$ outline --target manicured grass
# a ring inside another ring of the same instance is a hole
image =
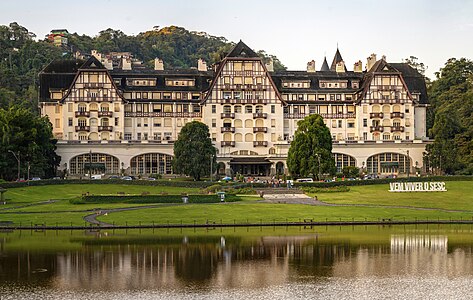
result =
[[[287,221],[291,222],[309,219],[316,221],[335,221],[370,220],[374,221],[379,219],[406,220],[447,219],[472,219],[472,213],[452,213],[437,211],[405,209],[360,207],[340,207],[314,206],[294,204],[230,203],[222,204],[180,205],[146,209],[146,211],[130,211],[118,212],[99,217],[100,220],[108,223],[136,225],[140,222],[144,224],[168,224],[177,224],[181,222],[185,224],[203,224],[207,222],[225,223],[229,224],[236,223],[282,222]]]
[[[116,184],[65,184],[63,185],[58,185],[36,186],[22,188],[8,189],[5,195],[6,195],[7,203],[12,204],[24,204],[33,202],[46,201],[52,199],[68,199],[80,196],[85,193],[100,195],[111,194],[115,195],[119,192],[123,192],[127,194],[140,194],[144,192],[148,192],[151,194],[158,194],[162,192],[170,194],[193,193],[199,193],[199,188],[186,188],[167,186],[152,186],[138,185]]]
[[[74,226],[82,226],[87,225],[82,217],[91,213],[67,212],[64,213],[43,213],[21,214],[0,214],[0,221],[13,221],[15,225],[20,225],[28,226],[38,224],[44,224],[47,226],[70,226],[71,224]]]
[[[349,192],[341,193],[328,193],[308,194],[312,196],[317,196],[319,200],[329,203],[340,204],[363,204],[419,207],[438,208],[454,210],[466,210],[473,211],[473,181],[446,181],[447,192],[407,192],[403,193],[389,192],[389,184],[374,185],[366,186],[351,186]]]

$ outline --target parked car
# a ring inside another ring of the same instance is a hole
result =
[[[31,181],[38,181],[42,179],[39,177],[33,177],[32,176]]]
[[[120,179],[121,177],[117,175],[112,175],[107,179]]]
[[[120,178],[123,180],[125,180],[130,181],[134,179],[130,176],[124,176]]]

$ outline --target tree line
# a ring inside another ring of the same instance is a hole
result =
[[[38,72],[54,59],[71,58],[76,50],[88,54],[93,48],[103,53],[114,51],[125,51],[129,52],[152,68],[154,58],[158,57],[163,59],[166,68],[186,68],[195,67],[198,58],[202,58],[211,64],[220,61],[233,45],[223,37],[216,37],[200,32],[191,32],[182,27],[172,26],[161,28],[154,28],[134,36],[124,34],[121,30],[107,29],[99,32],[97,36],[92,37],[75,33],[68,35],[68,48],[56,47],[45,40],[35,40],[36,35],[15,22],[8,25],[0,25],[0,177],[8,180],[16,178],[16,159],[10,152],[19,153],[22,161],[22,177],[26,172],[26,162],[30,162],[30,171],[37,176],[53,176],[55,168],[60,160],[54,152],[56,142],[53,138],[51,125],[47,119],[40,117],[38,107]],[[473,61],[463,58],[457,59],[453,58],[448,60],[433,81],[428,80],[428,91],[430,102],[427,125],[429,136],[436,140],[427,149],[425,158],[430,170],[450,174],[473,174]],[[260,50],[258,54],[266,61],[273,58],[275,70],[282,70],[286,69],[277,57]],[[426,67],[414,57],[405,60],[422,73]],[[319,174],[318,166],[317,170],[307,169],[301,173]],[[306,165],[319,166],[318,158],[314,157],[313,164]],[[325,169],[323,161],[320,168]]]

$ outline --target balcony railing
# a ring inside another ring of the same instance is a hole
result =
[[[111,117],[113,116],[113,112],[111,111],[99,111],[98,114],[99,117]]]
[[[321,113],[318,115],[320,115],[325,119],[344,119],[353,118],[357,117],[355,113]],[[302,119],[306,117],[307,116],[311,115],[311,113],[284,113],[284,118],[289,119]]]
[[[267,141],[254,141],[253,144],[254,147],[267,147],[268,143]]]
[[[235,131],[235,127],[222,127],[221,129],[221,133],[224,133],[229,132],[234,133]]]
[[[88,111],[76,111],[75,114],[76,117],[88,117],[90,116],[90,112]]]
[[[267,113],[253,113],[253,118],[261,118],[266,119],[267,117]]]
[[[370,118],[383,118],[384,114],[380,112],[378,113],[370,113]]]
[[[194,118],[198,118],[202,117],[202,113],[200,112],[125,112],[125,117],[175,117]]]
[[[78,131],[88,131],[86,132],[90,131],[90,126],[75,126],[75,130]]]
[[[404,126],[391,126],[391,132],[404,132]]]
[[[107,131],[111,132],[113,128],[112,126],[98,126],[98,131]]]
[[[221,113],[221,118],[231,118],[231,119],[235,118],[235,114],[233,113]]]
[[[267,127],[253,127],[253,132],[255,133],[259,132],[263,132],[266,133],[267,131]]]
[[[384,131],[384,127],[382,126],[370,126],[370,132],[382,132]]]
[[[390,118],[404,118],[404,113],[400,112],[392,112],[390,116],[392,117]]]
[[[221,141],[221,147],[235,147],[235,141]]]

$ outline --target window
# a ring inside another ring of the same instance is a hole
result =
[[[164,127],[171,127],[172,125],[172,119],[170,118],[165,118],[164,121]]]
[[[252,111],[252,106],[248,106],[250,105],[246,106],[245,107],[245,113],[252,113],[253,109]]]
[[[127,140],[131,140],[132,138],[132,134],[130,133],[125,133],[124,135],[124,139]]]
[[[232,93],[228,91],[224,91],[223,94],[223,99],[231,99],[231,95]]]
[[[61,106],[57,105],[55,107],[55,113],[58,114],[60,113],[60,107]]]
[[[216,112],[216,105],[212,105],[211,108],[212,113],[215,114]]]
[[[368,139],[367,132],[364,132],[363,135],[363,140],[367,140]]]
[[[355,123],[351,121],[347,123],[347,127],[350,128],[354,128],[355,127]]]
[[[212,119],[212,127],[215,128],[216,126],[216,119]]]
[[[233,94],[234,99],[238,100],[241,99],[241,92],[239,91],[235,92]]]
[[[72,103],[68,103],[68,112],[72,112],[73,110],[73,104]]]
[[[271,105],[271,113],[274,114],[275,112],[275,105]]]
[[[367,127],[367,119],[363,119],[363,127]]]
[[[115,126],[119,126],[119,118],[117,117],[115,117],[115,123],[114,121]]]
[[[342,120],[338,120],[338,127],[341,128],[342,128]]]
[[[271,127],[274,128],[276,127],[276,120],[275,119],[271,119]]]
[[[55,127],[58,128],[60,127],[60,119],[55,119]]]
[[[242,111],[242,107],[240,105],[236,105],[234,108],[234,113],[241,113]]]
[[[68,118],[68,126],[73,126],[73,118]]]

